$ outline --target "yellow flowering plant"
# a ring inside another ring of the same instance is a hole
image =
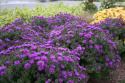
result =
[[[91,24],[97,23],[98,22],[103,21],[108,17],[115,19],[113,18],[119,18],[123,20],[124,22],[125,20],[125,8],[123,7],[116,7],[114,8],[105,9],[101,11],[100,11],[95,14],[94,14],[93,18],[95,19]]]

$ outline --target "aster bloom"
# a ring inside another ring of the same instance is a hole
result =
[[[54,73],[54,69],[52,68],[50,68],[49,71],[50,74],[53,74]]]
[[[79,36],[83,36],[83,33],[79,33]]]
[[[71,37],[74,37],[74,35],[72,34],[68,35]]]
[[[62,57],[60,57],[56,58],[60,61],[63,61]]]
[[[70,40],[68,40],[65,42],[69,44],[70,42]]]
[[[52,64],[50,67],[55,68],[56,68],[56,66]]]
[[[68,72],[68,75],[71,76],[72,76],[72,72]]]
[[[83,43],[86,43],[88,41],[84,40],[83,39]]]
[[[20,64],[20,63],[19,59],[18,61],[15,61],[14,63],[16,66]]]
[[[61,83],[63,83],[63,79],[62,78],[58,78],[58,82]]]
[[[55,56],[51,55],[53,56],[50,56],[50,59],[53,59],[51,60],[55,59]]]
[[[101,69],[101,66],[100,65],[96,68]]]
[[[88,40],[90,41],[88,42],[92,44],[94,42],[92,40]]]
[[[40,60],[41,61],[37,61],[37,65],[44,65],[44,61]]]
[[[33,59],[28,62],[31,64],[35,63],[34,62],[34,60]]]
[[[38,71],[39,69],[40,71],[44,69],[44,67],[45,66],[41,65],[38,67]]]
[[[66,75],[66,71],[63,71],[61,72],[64,77]]]
[[[47,57],[45,56],[41,56],[41,60],[44,60],[42,61],[47,60]]]
[[[1,75],[1,76],[6,74],[5,70],[4,72],[3,70],[0,75]]]
[[[0,71],[4,71],[6,68],[6,66],[1,66],[0,69]]]
[[[71,80],[70,80],[66,83],[75,83]]]
[[[61,64],[60,66],[62,69],[66,67],[65,66]]]
[[[44,83],[50,83],[51,80],[49,79]]]
[[[28,63],[26,63],[24,66],[25,69],[28,69],[32,66]]]
[[[6,65],[10,64],[10,61],[6,61],[5,63]]]

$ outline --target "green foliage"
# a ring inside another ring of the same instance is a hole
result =
[[[58,3],[54,3],[56,4],[47,3],[50,5],[48,7],[44,5],[37,4],[35,7],[35,9],[28,9],[25,5],[23,9],[22,9],[18,7],[17,7],[14,9],[9,9],[5,8],[7,9],[2,9],[2,11],[0,13],[0,20],[1,18],[0,23],[0,27],[5,26],[3,25],[7,25],[13,22],[15,19],[20,18],[26,18],[26,22],[30,22],[27,20],[32,17],[30,16],[41,16],[48,17],[53,16],[58,13],[63,12],[61,13],[66,13],[66,12],[76,16],[78,16],[78,15],[83,13],[82,7],[78,4],[79,5],[73,5],[71,6],[67,4],[68,5],[64,5],[64,3],[62,2]]]
[[[107,1],[103,1],[101,4],[100,9],[99,7],[100,10],[112,8],[116,7],[115,2]]]
[[[83,10],[89,12],[90,13],[94,13],[98,11],[98,7],[93,3],[89,2],[83,2],[82,4],[81,2],[81,6],[83,3]]]

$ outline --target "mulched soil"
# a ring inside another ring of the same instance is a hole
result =
[[[123,82],[121,81],[125,80],[125,60],[123,61],[121,61],[118,68],[114,71],[113,70],[110,74],[110,80],[105,82],[101,81],[91,80],[93,81],[87,83],[125,83],[125,81]]]

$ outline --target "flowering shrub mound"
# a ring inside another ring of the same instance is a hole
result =
[[[25,42],[32,41],[38,42],[42,37],[43,36],[44,36],[45,31],[43,30],[42,29],[40,26],[34,26],[29,23],[24,23],[23,25],[23,20],[21,24],[21,19],[16,19],[18,20],[14,20],[16,21],[12,23],[8,26],[6,26],[2,28],[0,28],[0,50],[7,49],[9,47],[14,45],[15,46],[22,44]],[[42,40],[41,42],[43,42]]]
[[[103,31],[104,29],[106,33],[108,33],[112,34],[112,35],[114,39],[118,39],[117,41],[118,45],[117,43],[117,49],[120,54],[122,58],[124,58],[123,54],[121,54],[124,50],[125,52],[125,48],[123,44],[125,35],[125,28],[124,21],[122,19],[116,18],[114,19],[110,18],[106,18],[106,20],[104,21],[99,22],[101,23],[94,23],[94,25],[99,27],[103,29]],[[119,40],[121,41],[118,41]]]
[[[1,83],[5,82],[10,83],[17,82],[22,83],[26,82],[27,83],[37,83],[35,82],[42,83],[86,83],[90,77],[102,78],[107,76],[113,70],[118,67],[118,63],[119,63],[121,58],[119,57],[116,45],[117,45],[116,42],[112,42],[112,34],[110,37],[110,34],[105,32],[106,31],[97,26],[88,24],[84,22],[82,18],[79,18],[66,13],[65,14],[61,13],[52,17],[48,17],[46,18],[42,16],[34,16],[29,19],[29,23],[25,23],[25,19],[21,18],[16,20],[12,23],[7,26],[0,28],[0,81]]]
[[[62,46],[70,49],[74,52],[72,53],[80,57],[80,62],[79,60],[80,65],[85,66],[83,67],[87,68],[87,72],[91,75],[98,75],[95,77],[107,76],[110,72],[110,71],[118,67],[118,63],[119,63],[121,58],[119,57],[116,45],[116,42],[113,42],[111,37],[110,34],[103,32],[105,31],[100,28],[92,25],[87,25],[85,22],[81,23],[77,22],[79,23],[69,24],[65,25],[65,27],[59,30],[56,29],[51,31],[50,36],[51,40],[53,41],[52,43],[56,45]],[[84,49],[86,50],[83,50]]]
[[[6,50],[4,50],[4,53],[7,53],[6,55],[7,56],[9,56],[9,58],[4,58],[2,59],[2,63],[4,63],[4,65],[1,65],[0,68],[1,75],[0,80],[1,83],[6,82],[12,83],[13,82],[24,82],[35,83],[33,82],[44,83],[56,82],[61,83],[75,83],[79,82],[80,83],[84,83],[87,81],[88,77],[85,72],[86,69],[83,67],[79,65],[78,61],[77,56],[72,55],[69,49],[67,48],[57,47],[53,47],[48,44],[43,45],[39,43],[33,42],[27,42],[27,43],[17,46],[15,46],[11,47]],[[1,52],[0,52],[1,55],[3,53]],[[8,55],[9,52],[11,55]]]
[[[125,20],[125,8],[123,7],[117,7],[113,8],[105,9],[96,13],[93,17],[95,19],[92,23],[92,24],[95,23],[102,21],[106,21],[104,20],[109,17],[110,18],[114,18],[112,19],[117,18],[119,18],[123,20],[124,22]]]

